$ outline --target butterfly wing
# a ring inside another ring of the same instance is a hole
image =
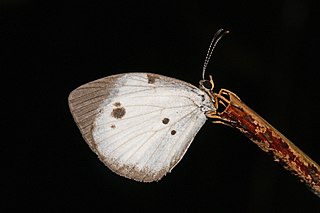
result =
[[[91,148],[99,157],[101,161],[114,172],[122,176],[139,181],[149,182],[159,180],[177,164],[183,156],[195,136],[206,120],[205,111],[214,107],[206,93],[192,85],[176,79],[149,73],[127,73],[106,77],[83,85],[71,92],[69,96],[69,106],[72,114],[84,138]]]

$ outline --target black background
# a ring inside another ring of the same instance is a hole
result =
[[[60,212],[83,211],[88,212],[153,211],[168,210],[185,212],[320,212],[320,200],[293,176],[239,132],[226,126],[206,123],[200,131],[183,159],[174,170],[159,182],[147,184],[133,181],[115,175],[100,162],[84,141],[69,112],[67,101],[68,94],[77,86],[102,77],[118,73],[135,71],[152,72],[177,78],[198,85],[207,48],[214,33],[220,28],[228,29],[232,32],[219,43],[207,70],[214,77],[216,89],[225,88],[235,92],[247,104],[277,128],[316,161],[320,163],[319,118],[319,87],[320,1],[289,0],[285,1],[66,1],[47,1],[7,0],[0,3],[1,30],[1,66],[3,119],[1,185],[1,208],[8,210],[21,209],[34,212]]]

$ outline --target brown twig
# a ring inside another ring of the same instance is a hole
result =
[[[271,154],[277,162],[279,162],[288,170],[300,178],[301,181],[305,183],[314,193],[320,197],[320,166],[304,153],[289,140],[255,112],[247,106],[233,93],[223,88],[218,94],[214,93],[215,98],[223,109],[208,115],[210,117],[214,119],[216,123],[222,123],[234,127],[239,130],[264,151]]]

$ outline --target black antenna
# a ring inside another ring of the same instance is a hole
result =
[[[216,46],[219,41],[224,35],[229,33],[229,31],[223,29],[219,29],[214,35],[209,47],[204,63],[203,68],[202,78],[204,81],[205,72],[208,64],[212,55],[213,51],[214,50]]]

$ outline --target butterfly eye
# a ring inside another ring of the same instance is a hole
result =
[[[212,89],[212,85],[210,81],[208,80],[201,80],[200,83],[200,87],[204,88],[202,89],[211,90]]]

